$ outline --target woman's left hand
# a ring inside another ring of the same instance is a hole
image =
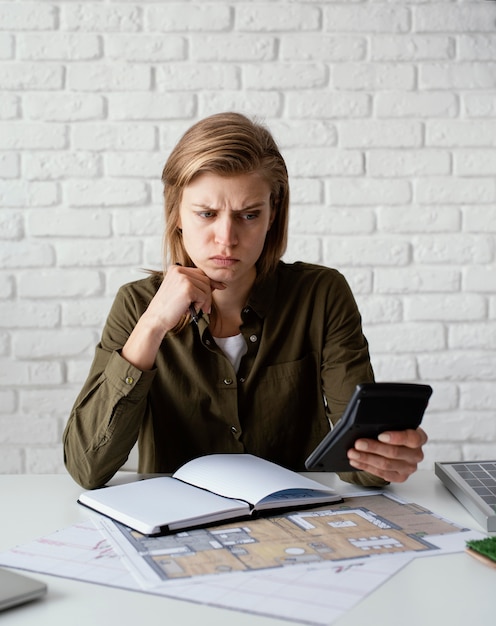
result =
[[[378,436],[378,440],[370,439],[357,439],[354,447],[348,451],[348,458],[350,463],[354,468],[366,471],[389,482],[403,482],[413,473],[417,470],[418,463],[422,461],[424,457],[422,447],[427,441],[427,434],[419,427],[415,430],[395,431],[387,431]]]

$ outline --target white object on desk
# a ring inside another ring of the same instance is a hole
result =
[[[336,622],[336,626],[355,626],[361,623],[379,623],[383,626],[397,626],[399,614],[404,626],[438,626],[441,620],[451,626],[465,626],[468,622],[480,626],[494,626],[493,602],[495,571],[462,553],[415,560]],[[2,626],[38,626],[42,623],[52,626],[86,626],[90,624],[117,623],[121,626],[133,626],[144,621],[150,626],[162,626],[164,618],[179,626],[230,626],[234,622],[239,626],[287,626],[287,621],[262,617],[145,594],[58,578],[36,575],[50,586],[46,600],[14,609],[2,615]],[[6,550],[74,524],[87,521],[88,513],[75,502],[81,489],[68,475],[1,475],[0,480],[0,494],[3,506],[2,529],[0,536],[0,550]],[[405,500],[416,502],[463,526],[483,530],[430,471],[420,470],[404,484],[392,486],[387,490]],[[311,474],[312,478],[320,480],[341,492],[358,490],[341,482],[333,475]],[[320,591],[316,585],[315,591],[317,598]]]

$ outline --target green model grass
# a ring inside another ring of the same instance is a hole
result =
[[[473,540],[467,542],[467,547],[471,549],[496,562],[496,535],[495,537],[491,537],[480,540]]]

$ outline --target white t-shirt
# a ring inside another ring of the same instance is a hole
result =
[[[226,355],[232,364],[236,372],[238,371],[241,360],[247,351],[247,346],[243,336],[240,332],[238,335],[223,338],[213,337],[214,340],[219,347]]]

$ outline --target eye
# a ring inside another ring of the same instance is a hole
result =
[[[258,218],[260,214],[260,212],[258,211],[253,212],[245,213],[241,214],[241,219],[245,220],[246,221],[252,221]]]
[[[197,215],[202,218],[206,219],[210,219],[214,217],[215,217],[215,212],[210,210],[203,210],[205,211],[201,211],[197,212]]]

